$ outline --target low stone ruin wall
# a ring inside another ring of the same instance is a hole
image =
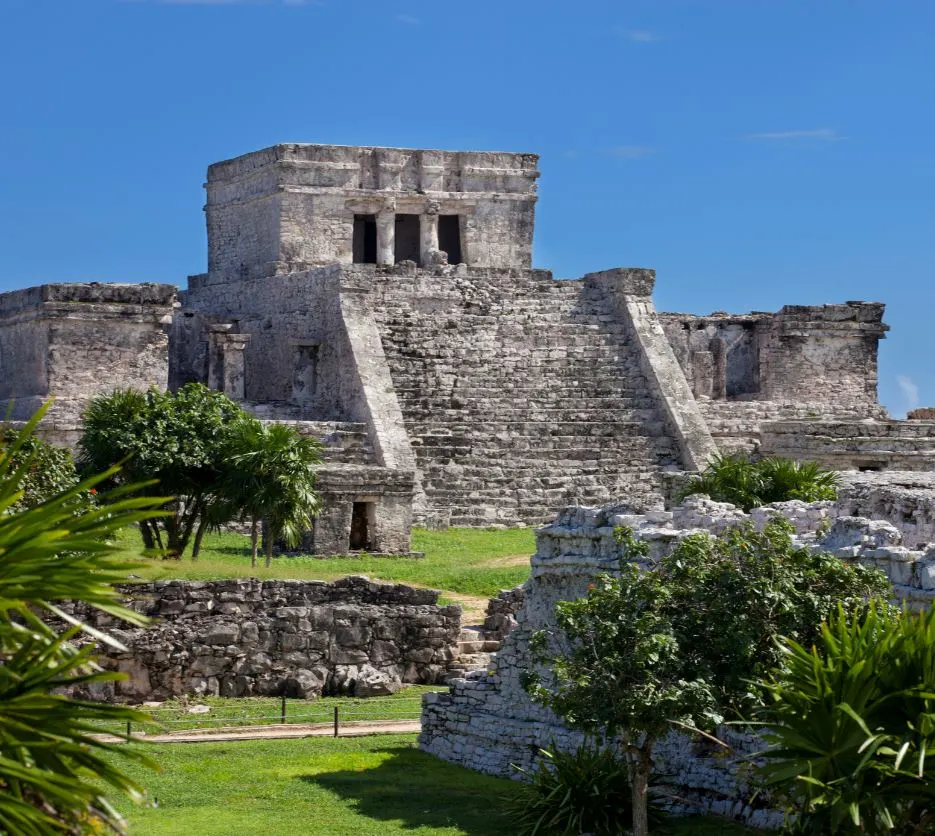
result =
[[[845,484],[839,492],[837,506],[839,514],[885,520],[895,526],[902,533],[902,544],[913,549],[935,541],[935,473],[899,472],[849,475]]]
[[[501,590],[497,596],[489,600],[485,613],[483,627],[487,637],[499,641],[506,637],[517,625],[515,615],[523,605],[525,594],[523,585],[507,590]]]
[[[584,596],[596,573],[617,571],[622,551],[612,535],[615,525],[626,525],[651,546],[645,567],[671,551],[682,538],[700,529],[717,532],[749,520],[761,528],[771,516],[781,515],[794,523],[797,543],[881,568],[894,584],[896,597],[916,606],[928,605],[935,596],[935,548],[920,551],[903,546],[900,532],[890,523],[837,515],[834,503],[778,503],[747,514],[734,507],[695,495],[671,512],[658,511],[643,515],[616,513],[616,509],[570,508],[563,511],[554,524],[539,530],[530,580],[524,585],[525,600],[515,615],[517,626],[504,640],[489,669],[454,681],[448,693],[426,694],[423,699],[421,748],[443,759],[489,774],[515,776],[512,763],[527,770],[535,764],[538,748],[572,748],[584,740],[580,734],[563,726],[554,714],[529,700],[520,679],[531,664],[528,641],[535,631],[554,626],[555,603]],[[717,734],[732,747],[729,753],[714,751],[689,737],[673,733],[656,748],[657,770],[665,775],[681,800],[675,809],[682,812],[710,812],[736,818],[758,827],[779,827],[782,815],[769,807],[768,797],[748,786],[749,756],[764,747],[758,736],[729,728]]]
[[[434,683],[444,681],[448,665],[456,656],[462,614],[458,606],[439,607],[438,591],[372,582],[363,577],[349,577],[330,583],[321,582],[240,580],[159,582],[123,588],[133,608],[154,618],[151,627],[125,629],[125,623],[95,612],[78,612],[95,626],[105,628],[128,648],[126,653],[107,652],[103,664],[129,674],[129,679],[92,696],[129,701],[160,700],[189,694],[230,696],[281,695],[311,699],[327,692],[369,696],[393,693],[404,683]]]

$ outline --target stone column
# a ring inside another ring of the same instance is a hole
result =
[[[427,267],[435,263],[436,255],[439,250],[438,227],[438,204],[431,204],[421,218],[421,229],[420,256],[422,265]]]
[[[244,350],[251,336],[245,334],[231,334],[233,325],[229,324],[209,325],[209,349],[208,382],[209,388],[222,392],[234,400],[245,400],[245,365]]]
[[[224,343],[223,366],[223,393],[233,400],[240,401],[245,400],[245,361],[244,350],[251,336],[244,334],[228,334]]]
[[[395,208],[380,210],[376,217],[377,229],[377,264],[382,265],[393,265],[395,261]]]

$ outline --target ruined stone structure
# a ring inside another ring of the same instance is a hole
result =
[[[717,449],[816,457],[844,469],[928,469],[935,457],[935,421],[889,422],[876,399],[876,347],[886,331],[881,304],[852,302],[739,316],[658,314],[652,305],[654,270],[615,269],[560,281],[531,264],[537,169],[536,155],[287,144],[212,165],[207,180],[208,273],[192,277],[177,298],[167,285],[52,285],[0,296],[0,407],[15,400],[16,416],[25,416],[48,394],[62,398],[50,420],[59,439],[73,441],[82,402],[115,386],[166,386],[198,380],[227,393],[262,418],[290,422],[325,441],[328,459],[319,476],[325,505],[306,547],[325,553],[361,549],[405,553],[412,519],[432,525],[515,525],[544,523],[568,503],[600,505],[623,495],[635,506],[661,509],[670,472],[699,469]]]
[[[122,652],[101,645],[103,665],[127,673],[126,680],[110,684],[95,697],[134,701],[159,700],[186,695],[256,696],[277,694],[310,699],[327,692],[369,696],[393,693],[404,683],[433,683],[445,681],[450,664],[457,658],[462,615],[458,606],[438,606],[438,591],[372,582],[363,577],[349,577],[331,583],[319,582],[239,580],[204,581],[163,581],[123,588],[130,606],[155,619],[149,628],[134,628],[91,608],[81,607],[78,614],[94,626],[106,629],[128,648]]]
[[[614,507],[565,509],[552,524],[539,530],[531,575],[520,595],[503,596],[521,603],[514,616],[516,623],[485,670],[476,671],[454,681],[449,692],[424,695],[420,748],[445,760],[505,778],[515,774],[511,764],[530,770],[540,748],[572,748],[583,742],[583,735],[564,726],[552,712],[530,701],[521,681],[532,664],[529,642],[534,631],[555,627],[555,603],[586,596],[588,585],[599,572],[618,573],[623,549],[612,536],[615,525],[626,525],[651,546],[649,555],[639,563],[647,570],[687,535],[701,531],[716,533],[749,521],[762,528],[772,516],[781,515],[795,526],[797,543],[882,569],[893,583],[896,597],[912,607],[928,607],[935,598],[935,543],[921,543],[915,521],[905,519],[906,506],[886,506],[886,498],[865,484],[858,501],[892,512],[891,520],[860,518],[846,515],[853,509],[854,494],[838,502],[805,503],[796,500],[755,509],[749,515],[737,508],[696,495],[670,511],[635,514]],[[655,754],[657,771],[675,788],[680,812],[709,812],[737,818],[759,827],[779,826],[782,815],[769,807],[769,798],[750,787],[748,757],[766,745],[755,734],[725,726],[717,735],[731,747],[730,752],[716,751],[683,734],[672,734],[659,744]]]

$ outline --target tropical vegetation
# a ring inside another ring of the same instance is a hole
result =
[[[59,605],[66,598],[139,626],[146,620],[120,603],[113,584],[124,579],[135,564],[115,557],[120,548],[112,543],[114,533],[125,526],[155,519],[164,500],[139,496],[135,486],[114,489],[106,497],[106,506],[85,505],[77,511],[83,496],[117,476],[113,468],[51,495],[32,507],[24,507],[25,488],[43,451],[31,438],[42,411],[0,449],[0,832],[33,836],[55,833],[82,833],[95,827],[121,830],[124,822],[104,794],[113,789],[140,798],[143,788],[117,765],[117,755],[144,760],[138,751],[101,742],[94,734],[100,722],[117,723],[145,719],[145,715],[123,706],[102,704],[65,696],[71,687],[91,688],[116,677],[99,669],[92,659],[94,641],[120,646],[113,638],[86,625]]]
[[[612,748],[597,746],[592,741],[568,752],[557,749],[540,751],[537,767],[530,771],[515,767],[525,780],[510,806],[521,836],[555,834],[574,836],[585,833],[601,836],[616,836],[627,831],[632,820],[632,798],[627,764]],[[649,820],[654,826],[664,824],[666,817],[661,806],[649,800]]]
[[[315,467],[320,461],[320,445],[314,440],[300,436],[295,429],[282,425],[266,425],[249,415],[225,395],[193,382],[174,392],[124,390],[92,399],[84,415],[84,431],[79,443],[79,465],[83,472],[99,472],[119,462],[123,465],[112,481],[117,484],[152,482],[159,493],[173,498],[165,505],[169,513],[158,519],[141,521],[140,529],[147,548],[157,548],[166,557],[179,558],[191,542],[193,560],[199,557],[205,532],[239,517],[251,519],[255,565],[259,520],[265,519],[271,535],[267,539],[267,562],[275,539],[295,543],[319,509],[315,487]]]
[[[769,503],[796,500],[811,502],[835,499],[839,485],[839,475],[813,461],[800,461],[779,457],[771,457],[755,461],[741,455],[716,455],[702,472],[691,477],[679,493],[680,499],[693,494],[705,494],[716,501],[733,503],[746,511]]]
[[[734,529],[717,538],[704,534],[688,536],[651,571],[640,570],[634,561],[647,555],[647,544],[622,527],[617,532],[623,555],[619,575],[599,575],[584,598],[556,605],[556,631],[534,633],[532,648],[539,672],[528,673],[526,684],[533,698],[557,712],[566,722],[606,740],[617,740],[626,758],[630,775],[634,836],[644,836],[649,831],[647,802],[655,742],[675,727],[711,730],[727,715],[741,716],[757,703],[749,680],[767,674],[782,658],[776,639],[791,635],[807,645],[819,638],[821,621],[839,605],[847,612],[862,612],[869,598],[886,597],[890,586],[881,572],[794,547],[788,523],[774,520],[760,533],[750,525]]]
[[[795,816],[790,832],[820,836],[827,834],[904,834],[914,836],[935,832],[935,609],[923,613],[895,612],[885,607],[871,606],[857,619],[841,607],[827,620],[815,645],[783,639],[784,664],[762,684],[769,697],[760,713],[771,748],[764,752],[766,780],[778,797],[787,799]]]

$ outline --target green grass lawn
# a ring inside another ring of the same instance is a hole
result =
[[[153,723],[133,724],[132,733],[159,734],[198,729],[278,724],[282,722],[282,703],[279,697],[250,697],[234,698],[204,696],[170,700],[159,707],[145,710],[155,719]],[[387,720],[417,720],[421,715],[422,694],[433,691],[448,691],[447,685],[409,685],[392,696],[364,698],[340,697],[325,697],[315,700],[290,699],[286,701],[286,724],[329,724],[333,722],[335,708],[338,708],[340,725]],[[117,734],[125,733],[125,725],[100,725],[101,730]],[[191,713],[190,709],[196,705],[209,707],[208,713]]]
[[[352,556],[321,558],[306,556],[276,557],[270,570],[261,565],[254,569],[250,567],[249,538],[231,533],[207,534],[200,559],[195,563],[187,556],[177,562],[149,558],[145,567],[136,573],[150,579],[170,579],[177,578],[199,580],[244,577],[331,580],[353,574],[363,574],[375,579],[426,586],[442,590],[449,600],[458,602],[458,596],[490,598],[501,589],[511,588],[524,582],[529,573],[529,558],[535,550],[534,532],[530,529],[497,530],[455,528],[444,531],[413,530],[413,550],[426,553],[424,558]],[[122,537],[128,553],[138,548],[141,542],[136,529],[127,529]]]
[[[256,836],[260,834],[310,834],[314,836],[389,836],[403,834],[494,836],[516,833],[505,802],[518,789],[512,781],[484,776],[438,760],[415,749],[415,735],[389,735],[364,738],[283,740],[159,745],[144,748],[163,768],[157,775],[134,764],[130,771],[148,787],[150,796],[159,804],[155,809],[120,805],[129,821],[131,836]],[[678,821],[672,832],[681,836],[738,836],[747,830],[712,818]]]

